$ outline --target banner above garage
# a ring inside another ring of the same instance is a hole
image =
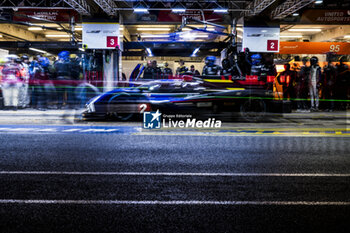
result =
[[[307,9],[303,11],[302,11],[300,15],[302,15],[296,17],[291,15],[282,19],[281,24],[311,24],[316,25],[314,24],[325,25],[323,24],[330,25],[349,25],[350,23],[350,11],[346,9]]]
[[[119,48],[119,23],[97,22],[85,22],[81,25],[83,25],[83,32],[82,36],[83,42],[83,48],[86,49],[114,49]]]
[[[280,42],[280,49],[279,54],[326,54],[330,52],[339,55],[346,55],[350,54],[350,43],[342,42]]]
[[[36,22],[41,19],[46,21],[46,20],[59,23],[69,23],[72,17],[74,17],[74,22],[78,22],[80,21],[80,17],[78,13],[74,10],[72,9],[41,9],[43,8],[37,9],[32,9],[34,8],[26,9],[20,8],[15,12],[13,16],[13,21],[28,22]]]

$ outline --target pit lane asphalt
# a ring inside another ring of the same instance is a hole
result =
[[[350,228],[350,155],[349,137],[303,136],[272,136],[236,135],[232,136],[180,135],[141,135],[110,133],[95,133],[11,131],[13,132],[0,132],[1,147],[0,154],[0,232],[219,232],[349,232]]]

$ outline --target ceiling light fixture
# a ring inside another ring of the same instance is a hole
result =
[[[228,13],[228,9],[220,8],[216,8],[218,9],[214,9],[214,13]]]
[[[323,2],[323,0],[316,0],[315,3],[316,4],[322,4]]]
[[[69,38],[70,36],[71,35],[64,34],[60,35],[56,34],[58,35],[49,34],[51,35],[45,35],[46,37],[51,38]]]
[[[138,31],[169,31],[172,29],[168,28],[137,28]]]
[[[300,28],[293,28],[295,29],[291,28],[293,29],[288,29],[288,31],[299,32],[319,32],[323,30],[319,28],[300,29],[302,28],[298,29]]]
[[[43,54],[48,53],[46,51],[34,48],[30,48],[28,49],[36,52],[43,53]]]
[[[301,38],[304,36],[300,35],[280,35],[280,38]]]
[[[29,27],[28,30],[33,31],[37,31],[44,30],[40,27]]]
[[[153,35],[149,34],[145,35],[141,34],[141,37],[144,38],[166,38],[170,36],[168,35]]]
[[[177,13],[182,13],[186,12],[186,7],[182,4],[179,2],[180,3],[176,3],[172,8],[172,12]]]
[[[142,0],[141,2],[139,2],[134,8],[133,7],[134,13],[148,13],[148,7],[145,3],[144,4]]]

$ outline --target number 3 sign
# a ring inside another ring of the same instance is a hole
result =
[[[267,40],[267,51],[278,51],[278,48],[279,44],[278,40]]]
[[[114,48],[118,46],[118,37],[116,36],[107,36],[107,47],[112,47]]]

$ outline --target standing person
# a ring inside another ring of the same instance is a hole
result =
[[[71,95],[73,94],[71,90],[72,89],[70,85],[71,79],[71,66],[69,58],[70,53],[67,51],[63,51],[58,54],[58,59],[54,64],[55,69],[56,73],[56,83],[57,101],[58,107],[59,109],[64,107],[66,108],[70,106],[71,104]]]
[[[323,67],[322,82],[323,86],[322,84],[323,90],[322,89],[323,94],[323,98],[328,102],[326,102],[327,106],[327,110],[332,112],[333,110],[334,112],[334,100],[335,94],[336,74],[336,68],[332,65],[330,61],[327,61],[326,65]]]
[[[180,65],[177,69],[176,71],[176,75],[181,75],[185,74],[188,70],[189,69],[185,66],[185,62],[181,59],[179,62],[179,66]]]
[[[226,58],[222,60],[222,66],[221,75],[228,76],[228,75],[232,75],[233,71],[233,69],[231,65],[230,66],[230,62],[229,59]]]
[[[168,67],[169,65],[166,61],[164,64],[164,68],[162,72],[163,73],[163,77],[168,78],[173,75],[172,69]]]
[[[303,65],[301,67],[296,79],[296,87],[297,107],[297,112],[301,112],[304,111],[308,112],[311,110],[309,110],[305,100],[307,99],[308,95],[308,79],[310,72],[310,68],[307,64],[309,58],[305,57],[302,60]]]
[[[311,65],[310,69],[309,82],[309,91],[311,102],[311,111],[318,111],[319,105],[319,95],[318,90],[320,82],[321,74],[321,69],[319,65],[318,64],[318,58],[314,56],[310,60]]]
[[[221,67],[215,64],[216,58],[215,56],[209,56],[205,58],[205,67],[204,65],[202,75],[220,75]]]
[[[18,55],[10,55],[7,57],[7,61],[5,64],[2,69],[2,83],[1,87],[4,100],[5,109],[10,109],[17,110],[18,106],[19,96],[19,91],[22,85],[21,69],[20,65],[16,62],[16,59],[18,59]]]
[[[152,73],[153,79],[160,79],[161,77],[162,72],[160,68],[158,67],[157,62],[156,60],[153,60],[151,64],[152,69]]]
[[[29,58],[27,55],[23,55],[21,58],[20,67],[21,65],[21,74],[23,82],[22,83],[22,87],[20,88],[19,101],[19,107],[24,108],[28,106],[30,102],[29,87],[29,80],[30,76],[29,73],[29,69],[30,63]]]
[[[338,99],[343,100],[347,100],[348,95],[349,81],[350,80],[349,75],[349,67],[345,64],[344,63],[346,58],[343,55],[339,60],[339,64],[336,65],[336,76],[337,84],[336,82],[337,88],[337,95]],[[341,110],[345,110],[346,108],[346,102],[342,101],[340,103],[340,108]]]
[[[285,69],[279,76],[277,79],[279,83],[283,86],[283,98],[289,98],[287,99],[294,98],[294,90],[293,83],[295,82],[296,76],[296,72],[291,70],[290,68],[290,64],[288,63],[284,65],[284,69]],[[283,82],[282,80],[283,78]]]
[[[143,78],[146,79],[152,79],[153,77],[153,71],[151,61],[147,61],[147,64],[145,69],[144,72]]]
[[[31,77],[32,95],[32,107],[37,109],[40,110],[45,111],[46,109],[46,83],[48,79],[47,69],[48,63],[48,59],[45,57],[40,57],[42,56],[38,57],[37,58],[32,65]]]
[[[263,67],[262,60],[262,58],[260,54],[254,54],[252,55],[251,56],[251,60],[252,64],[251,68],[250,75],[260,76],[261,72],[261,68]]]
[[[199,71],[195,69],[194,65],[191,65],[190,68],[190,73],[195,76],[199,76],[200,75]]]

